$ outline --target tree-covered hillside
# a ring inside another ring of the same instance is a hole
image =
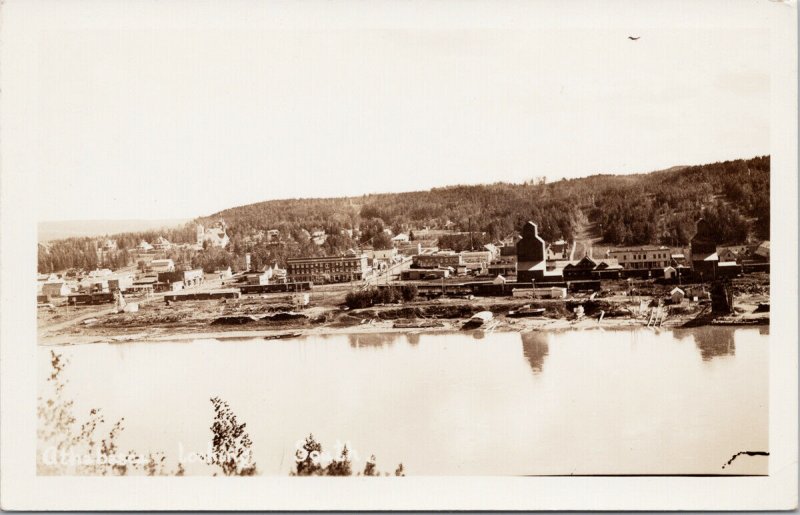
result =
[[[544,240],[571,239],[588,227],[609,245],[662,244],[686,246],[694,232],[694,222],[701,216],[710,220],[724,243],[743,243],[750,240],[769,239],[770,157],[764,156],[746,160],[736,160],[635,175],[603,175],[546,183],[460,185],[415,192],[379,194],[329,199],[289,199],[268,201],[229,209],[195,221],[207,226],[221,218],[227,223],[230,244],[227,250],[217,249],[190,256],[179,254],[174,257],[208,268],[234,263],[249,251],[255,266],[276,263],[284,264],[287,257],[303,255],[335,255],[357,247],[387,248],[392,243],[383,229],[420,235],[423,228],[438,230],[439,246],[457,249],[510,237],[528,220],[536,221]],[[70,238],[39,247],[39,270],[46,272],[74,267],[89,268],[98,262],[90,239]],[[121,252],[132,248],[141,240],[153,241],[158,235],[154,232],[114,234]],[[163,235],[174,243],[195,242],[193,223]],[[272,229],[277,235],[265,237]]]
[[[358,227],[363,221],[377,219],[396,233],[422,227],[448,228],[456,232],[471,231],[485,232],[490,240],[512,235],[527,219],[536,221],[544,239],[572,239],[578,225],[587,221],[597,223],[606,242],[613,244],[640,244],[649,243],[686,244],[691,236],[694,221],[701,215],[714,219],[725,241],[740,242],[749,238],[769,238],[769,156],[750,159],[676,168],[665,171],[633,175],[599,175],[550,183],[462,185],[416,192],[379,194],[333,199],[301,199],[270,201],[229,209],[210,216],[206,221],[224,218],[231,228],[231,234],[244,236],[261,229],[280,229],[288,235],[297,230],[324,230],[329,234],[338,234],[340,230]]]

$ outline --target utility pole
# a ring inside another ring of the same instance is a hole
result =
[[[468,218],[469,222],[469,226],[470,240],[470,250],[474,250],[473,236],[472,232],[471,221],[471,217]]]

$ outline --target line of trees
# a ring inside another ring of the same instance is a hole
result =
[[[349,292],[345,298],[345,302],[348,307],[352,309],[357,309],[370,307],[376,304],[392,304],[402,302],[409,302],[415,300],[418,294],[418,288],[414,285],[403,285],[379,288],[372,288],[360,291]]]

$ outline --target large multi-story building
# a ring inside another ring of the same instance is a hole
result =
[[[492,252],[489,250],[484,250],[480,251],[462,251],[460,254],[462,258],[462,262],[468,271],[476,275],[483,275],[488,273],[488,268],[489,264],[492,260]]]
[[[464,263],[462,255],[454,252],[435,252],[437,253],[423,254],[413,256],[413,264],[415,268],[426,268],[449,267],[455,268],[463,265]]]
[[[355,281],[363,280],[372,272],[368,264],[368,257],[364,254],[359,255],[348,255],[324,257],[316,257],[294,258],[287,259],[287,275],[291,282],[311,282],[319,284],[323,283]]]
[[[672,257],[671,248],[663,246],[642,246],[640,247],[620,248],[607,251],[607,257],[617,260],[622,267],[627,270],[641,270],[662,269],[670,266]]]
[[[224,220],[219,220],[211,226],[207,228],[200,224],[196,225],[196,243],[198,247],[202,247],[206,245],[213,247],[217,247],[224,248],[229,244],[230,240],[227,234],[227,226]]]
[[[499,255],[493,259],[488,266],[488,273],[493,276],[500,275],[507,276],[512,275],[516,275],[517,267],[517,257],[515,245],[508,245],[499,247]]]

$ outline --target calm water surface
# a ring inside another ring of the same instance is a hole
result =
[[[292,340],[207,340],[167,343],[100,344],[57,348],[69,358],[67,395],[74,400],[79,420],[91,408],[102,407],[107,420],[126,417],[119,447],[141,453],[163,451],[172,463],[177,456],[207,450],[213,412],[208,398],[216,395],[228,401],[251,435],[258,467],[263,474],[289,474],[297,441],[312,432],[328,450],[345,441],[355,451],[354,468],[360,470],[369,454],[376,454],[379,470],[392,472],[401,461],[409,475],[644,474],[767,473],[767,458],[741,457],[725,470],[720,467],[738,451],[768,451],[768,335],[765,329],[706,328],[657,332],[640,330],[514,333],[384,334],[313,336]],[[40,348],[40,385],[49,371],[49,348]],[[188,470],[208,474],[208,467]]]

